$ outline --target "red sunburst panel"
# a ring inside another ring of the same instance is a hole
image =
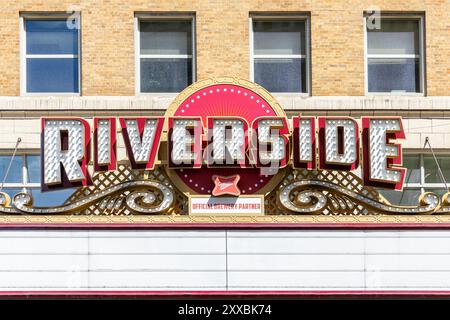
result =
[[[184,101],[181,104],[175,112],[173,116],[200,116],[205,127],[207,126],[207,116],[231,116],[245,118],[250,127],[254,119],[263,116],[277,116],[276,112],[264,98],[250,90],[240,86],[229,84],[223,84],[219,85],[213,85],[202,89],[192,94]],[[212,179],[213,175],[228,176],[239,174],[241,178],[238,185],[243,194],[252,194],[257,192],[269,182],[273,176],[262,175],[260,169],[252,168],[248,169],[230,168],[224,168],[212,169],[203,167],[200,169],[177,169],[175,171],[182,181],[191,189],[199,194],[210,194],[215,186]]]

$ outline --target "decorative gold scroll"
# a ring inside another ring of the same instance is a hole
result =
[[[360,178],[351,172],[346,172],[326,170],[300,170],[292,169],[276,189],[266,197],[266,210],[273,214],[296,215],[300,214],[309,215],[413,215],[446,214],[450,213],[450,199],[449,194],[444,195],[442,201],[436,194],[428,192],[421,195],[416,206],[394,206],[373,188],[365,186]]]
[[[98,193],[84,197],[73,202],[68,203],[61,206],[47,208],[33,207],[33,201],[31,195],[26,193],[20,193],[14,196],[12,207],[5,205],[10,202],[6,193],[0,193],[0,213],[7,214],[72,214],[86,209],[93,205],[102,203],[102,200],[128,192],[123,201],[114,201],[113,204],[116,209],[124,206],[136,214],[148,214],[165,213],[169,211],[174,199],[174,195],[171,188],[155,181],[132,181],[125,182],[109,187]]]
[[[284,187],[280,190],[278,199],[281,206],[285,209],[295,213],[301,213],[320,214],[326,206],[330,207],[330,203],[335,207],[339,206],[342,209],[353,209],[358,203],[374,212],[389,214],[433,214],[439,206],[440,200],[437,195],[428,192],[421,195],[418,206],[396,206],[383,203],[339,186],[333,183],[323,181],[307,180],[302,181],[296,181]]]

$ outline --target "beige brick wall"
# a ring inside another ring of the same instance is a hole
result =
[[[446,0],[419,1],[379,0],[362,1],[326,0],[305,1],[299,0],[181,0],[167,1],[145,0],[2,0],[0,14],[0,96],[16,96],[20,94],[19,31],[19,13],[25,11],[65,11],[73,5],[78,6],[82,13],[82,94],[87,96],[110,95],[135,95],[134,12],[183,11],[195,12],[197,21],[197,79],[223,75],[249,78],[249,12],[311,12],[312,79],[312,94],[316,96],[353,96],[364,95],[364,68],[363,11],[373,4],[384,11],[426,12],[426,62],[427,95],[434,96],[450,95],[450,21],[449,17],[450,1]]]

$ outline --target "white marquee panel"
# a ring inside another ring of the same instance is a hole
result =
[[[0,291],[56,290],[61,291],[118,290],[130,291],[149,290],[189,291],[194,290],[261,290],[265,291],[288,290],[407,290],[450,290],[450,231],[442,230],[202,230],[0,230]]]

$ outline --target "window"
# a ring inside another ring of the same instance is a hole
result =
[[[78,21],[74,24],[68,17],[54,16],[41,17],[35,16],[23,16],[21,24],[22,30],[21,34],[22,78],[21,89],[23,94],[40,94],[44,93],[51,94],[56,94],[79,93],[80,82],[79,69],[79,38]]]
[[[15,155],[13,159],[11,155],[0,155],[0,184],[4,181],[2,190],[0,191],[7,193],[12,199],[17,193],[22,192],[31,193],[33,200],[33,205],[43,207],[60,205],[64,203],[74,191],[74,189],[68,189],[55,191],[43,192],[40,191],[40,155],[26,154],[28,155]]]
[[[136,64],[137,70],[137,77],[136,81],[138,93],[175,93],[181,91],[195,81],[194,77],[195,63],[194,54],[195,50],[194,31],[194,19],[192,16],[186,17],[172,17],[165,20],[161,17],[147,17],[143,16],[137,18],[136,26],[137,58]]]
[[[400,205],[417,205],[419,197],[423,192],[433,192],[440,196],[441,196],[447,192],[445,184],[440,177],[437,165],[433,155],[429,154],[420,154],[418,155],[405,155],[403,161],[403,166],[408,169],[405,179],[405,184],[403,192],[386,190],[378,190],[383,196],[393,204]],[[437,155],[436,157],[443,174],[446,183],[450,186],[450,155]]]
[[[290,93],[309,93],[309,22],[307,17],[296,18],[288,17],[276,19],[272,18],[254,17],[251,20],[251,50],[252,54],[251,69],[251,76],[252,80],[271,92],[281,93],[285,92]]]
[[[367,59],[366,63],[367,79],[366,89],[368,93],[390,93],[399,94],[424,93],[424,87],[423,38],[423,19],[420,17],[412,17],[404,16],[400,17],[388,16],[381,16],[379,27],[366,24],[366,40],[367,44],[366,51]]]

